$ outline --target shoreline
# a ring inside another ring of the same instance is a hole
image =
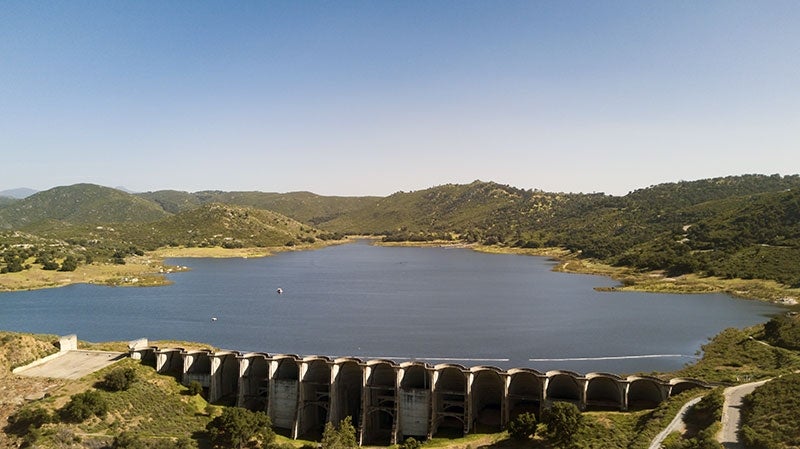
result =
[[[166,275],[191,270],[185,266],[174,266],[165,264],[165,260],[171,258],[252,258],[269,257],[281,252],[312,250],[334,245],[349,243],[351,239],[322,242],[285,247],[254,247],[229,249],[217,247],[172,248],[168,247],[146,252],[143,256],[130,256],[126,258],[126,263],[121,265],[108,263],[94,263],[90,265],[79,265],[75,271],[69,272],[43,270],[37,267],[17,272],[0,275],[0,293],[7,292],[36,290],[48,288],[57,288],[77,284],[90,284],[117,287],[154,287],[170,285],[172,283]]]
[[[433,241],[429,242],[377,242],[382,246],[419,247],[450,247],[465,248],[484,253],[522,255],[551,258],[555,264],[552,270],[558,272],[609,277],[620,284],[613,287],[595,287],[596,291],[619,292],[632,292],[690,294],[722,293],[743,299],[764,301],[788,307],[798,306],[800,302],[800,288],[790,288],[773,281],[754,279],[750,280],[740,279],[726,279],[715,277],[702,277],[696,274],[689,274],[676,277],[667,277],[663,271],[655,271],[641,272],[629,267],[616,267],[600,263],[590,259],[580,259],[573,253],[565,249],[556,247],[538,248],[516,248],[467,244],[462,242]]]
[[[81,283],[125,287],[148,287],[169,285],[171,281],[165,275],[188,270],[186,266],[171,266],[164,263],[167,258],[253,258],[269,257],[281,252],[314,250],[334,245],[351,243],[357,240],[370,240],[373,245],[393,247],[433,247],[464,248],[483,253],[521,255],[551,258],[555,264],[552,270],[558,272],[604,276],[618,282],[619,286],[607,287],[596,287],[598,291],[618,292],[635,291],[639,292],[684,294],[723,293],[745,299],[765,301],[789,307],[796,306],[800,303],[800,288],[789,288],[774,281],[761,280],[727,279],[689,274],[670,278],[660,271],[640,272],[628,267],[615,267],[587,259],[580,259],[564,248],[538,248],[534,249],[485,246],[481,244],[447,241],[405,242],[381,242],[379,237],[358,235],[341,240],[285,247],[253,247],[228,249],[219,247],[191,248],[167,247],[148,252],[143,256],[128,257],[125,265],[103,264],[81,265],[73,272],[47,271],[39,269],[3,274],[0,278],[0,292],[22,291],[66,286]]]

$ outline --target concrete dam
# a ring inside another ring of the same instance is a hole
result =
[[[369,360],[276,354],[150,347],[145,339],[130,343],[130,356],[154,367],[159,373],[175,375],[185,386],[195,381],[203,385],[210,403],[224,402],[253,410],[266,411],[275,428],[282,429],[293,438],[320,434],[327,422],[337,423],[349,415],[357,431],[360,444],[394,444],[408,437],[427,439],[439,434],[461,436],[477,430],[485,432],[502,431],[518,414],[529,412],[539,413],[555,401],[569,401],[583,410],[621,410],[653,408],[669,397],[692,388],[708,388],[702,381],[680,378],[664,381],[654,377],[636,376],[622,377],[607,373],[590,373],[583,375],[568,371],[549,371],[545,373],[525,368],[504,370],[489,366],[466,367],[454,364],[433,365],[414,361],[400,363],[389,360]]]

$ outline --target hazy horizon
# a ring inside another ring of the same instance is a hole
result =
[[[305,191],[334,196],[383,196],[450,183],[465,184],[477,179],[550,192],[603,192],[616,195],[657,184],[756,173],[785,175],[800,172],[800,2],[713,1],[696,3],[475,1],[407,2],[190,2],[34,2],[6,1],[0,20],[0,145],[0,191],[24,187],[41,190],[84,182],[145,192],[163,189],[284,192]]]
[[[400,192],[410,192],[429,189],[448,184],[455,184],[453,183],[441,183],[410,190],[397,190],[385,195],[327,195],[322,193],[306,190],[279,191],[258,189],[242,190],[207,189],[191,190],[176,188],[178,189],[162,189],[158,188],[140,191],[130,189],[125,186],[119,185],[115,186],[98,184],[89,182],[76,182],[75,184],[52,186],[40,190],[23,187],[4,189],[0,190],[0,196],[19,198],[18,196],[9,196],[3,194],[18,191],[31,191],[28,195],[45,191],[60,187],[66,187],[79,184],[93,184],[105,187],[119,190],[134,194],[171,190],[192,193],[207,191],[242,192],[255,192],[284,194],[302,192],[308,192],[319,195],[324,196],[361,197],[383,197]],[[623,196],[636,190],[648,188],[659,184],[652,184],[647,186],[636,187],[630,191],[623,194],[616,194],[602,191],[578,192],[562,190],[548,190],[538,189],[534,187],[525,187],[510,185],[515,188],[537,190],[552,193],[602,193],[615,196]],[[760,175],[769,176],[775,174],[755,173],[750,173],[739,175],[726,175],[720,177],[752,175]],[[674,181],[666,181],[660,184],[698,181],[696,180],[676,180]],[[500,184],[506,184],[491,180],[486,180],[476,179],[471,182],[494,182]],[[784,176],[798,176],[800,173],[778,174]],[[700,178],[699,180],[714,178]],[[456,184],[470,184],[470,182]]]

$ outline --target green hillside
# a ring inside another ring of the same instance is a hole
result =
[[[661,270],[670,277],[689,273],[726,278],[774,280],[788,286],[800,288],[800,176],[746,175],[662,184],[640,189],[623,196],[545,192],[480,181],[464,185],[448,184],[413,192],[399,192],[387,197],[328,197],[306,192],[279,193],[202,191],[198,192],[160,191],[134,195],[117,190],[86,184],[55,188],[0,207],[0,229],[14,229],[80,246],[98,255],[168,246],[220,246],[227,247],[289,245],[346,234],[375,234],[391,241],[455,240],[509,248],[562,247],[579,257],[643,271]]]
[[[138,196],[156,203],[165,211],[172,214],[175,214],[197,208],[203,204],[200,198],[193,194],[187,192],[171,190],[161,190],[163,191],[142,193],[136,194]]]
[[[121,234],[128,240],[149,249],[165,246],[184,246],[191,247],[217,246],[230,248],[243,247],[289,246],[300,243],[312,243],[319,238],[330,238],[328,234],[280,214],[271,211],[225,204],[214,203],[201,206],[144,226],[125,226],[120,228]]]
[[[379,200],[372,205],[318,224],[320,227],[348,233],[388,234],[394,237],[430,233],[454,233],[469,239],[475,233],[483,235],[492,233],[496,230],[503,235],[503,240],[520,229],[521,224],[544,219],[551,215],[555,207],[573,195],[559,194],[520,189],[491,182],[476,181],[467,185],[448,184],[419,191],[405,193],[400,192]]]
[[[70,258],[78,265],[105,262],[124,264],[127,256],[142,255],[144,251],[171,246],[240,248],[247,247],[290,246],[341,237],[329,232],[324,232],[275,212],[247,207],[215,203],[193,207],[177,214],[168,213],[158,203],[114,189],[86,184],[60,187],[36,194],[0,210],[0,223],[13,230],[0,232],[0,273],[12,273],[30,269],[63,270],[65,258]]]
[[[168,190],[137,194],[141,197],[157,203],[166,211],[172,213],[177,213],[190,210],[205,204],[219,203],[242,206],[274,211],[306,223],[316,225],[359,209],[373,205],[378,199],[374,197],[347,197],[323,196],[307,192],[274,193],[270,192],[239,192],[205,191],[192,193]]]
[[[132,222],[141,223],[155,221],[170,215],[156,204],[152,202],[115,189],[91,184],[78,184],[72,186],[58,187],[32,195],[22,200],[17,201],[0,209],[0,229],[27,229],[52,220],[77,224],[102,224]]]

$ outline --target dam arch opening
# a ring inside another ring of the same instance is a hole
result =
[[[582,400],[582,388],[577,378],[579,376],[575,373],[563,372],[557,372],[555,373],[548,373],[546,396],[549,401],[557,401],[570,402],[580,407]]]
[[[363,442],[367,444],[387,445],[392,444],[397,420],[397,368],[393,362],[377,360],[367,364],[367,371],[365,403]]]
[[[530,370],[511,370],[508,394],[508,400],[509,420],[513,420],[522,413],[534,413],[538,419],[541,419],[541,413],[542,397],[544,386],[544,376],[537,372]]]
[[[332,401],[332,407],[331,420],[334,424],[338,424],[341,420],[348,416],[352,417],[352,424],[358,431],[361,425],[363,374],[362,368],[357,360],[337,360],[335,363],[335,378],[333,383],[334,397]]]
[[[667,398],[663,389],[660,380],[648,378],[636,378],[631,380],[628,389],[628,410],[634,410],[651,409],[655,408]]]
[[[433,436],[454,437],[462,437],[468,433],[467,406],[467,378],[464,367],[456,366],[437,366],[434,376],[436,380],[433,386],[433,419],[432,432]]]
[[[586,398],[586,404],[587,410],[621,410],[625,408],[624,394],[624,390],[621,378],[606,374],[600,374],[598,375],[587,375]]]
[[[269,394],[270,368],[270,363],[268,360],[269,354],[250,353],[239,357],[240,369],[238,406],[254,411],[266,411]]]
[[[503,418],[505,389],[505,382],[498,369],[490,368],[481,368],[473,371],[471,389],[471,426],[477,431],[483,433],[491,433],[501,431],[505,423]]]
[[[324,428],[329,419],[330,405],[331,366],[329,360],[325,358],[312,358],[304,360],[304,374],[300,384],[300,409],[298,415],[297,432],[299,438],[314,440],[321,439]]]

